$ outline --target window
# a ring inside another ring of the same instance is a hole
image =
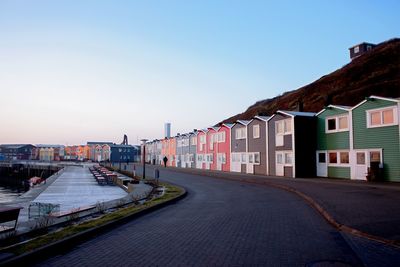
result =
[[[253,138],[259,138],[260,136],[260,125],[254,125],[253,128]]]
[[[246,127],[242,127],[235,130],[235,138],[238,139],[245,139],[246,137]]]
[[[356,160],[358,165],[365,165],[365,153],[363,152],[357,152],[356,155]]]
[[[255,153],[254,156],[254,163],[259,164],[260,164],[260,153]]]
[[[285,153],[285,164],[292,164],[292,153]]]
[[[370,154],[370,162],[380,162],[380,152],[378,151],[371,151]]]
[[[354,49],[354,53],[359,53],[360,49],[359,51],[359,46],[355,46]]]
[[[394,122],[394,118],[393,109],[389,109],[391,110],[385,110],[382,112],[383,124],[393,124]]]
[[[276,160],[277,164],[283,164],[283,154],[279,153],[275,156],[277,156]]]
[[[242,163],[246,163],[247,162],[246,157],[246,153],[242,153],[241,156],[241,161]]]
[[[328,131],[331,131],[336,130],[336,119],[328,119]]]
[[[285,118],[284,123],[285,134],[290,134],[291,132],[291,119],[286,119]]]
[[[277,152],[276,157],[276,163],[279,164],[292,165],[293,163],[293,153],[291,152]]]
[[[391,108],[386,108],[374,110],[367,111],[367,126],[368,128],[379,127],[395,125],[397,125],[397,119],[398,121],[397,114],[397,108],[395,107],[389,107]]]
[[[346,115],[344,116],[330,117],[326,119],[326,132],[329,133],[343,131],[347,131],[349,130],[348,123],[348,116]]]
[[[340,117],[338,118],[339,122],[339,130],[349,129],[348,128],[348,117],[346,116],[344,117]]]
[[[321,163],[326,163],[326,153],[318,153],[318,162]]]
[[[283,121],[277,121],[276,124],[276,133],[279,134],[283,134],[284,132],[284,126]]]
[[[195,137],[194,136],[191,140],[191,145],[197,145],[197,138]]]
[[[248,153],[248,161],[249,163],[253,163],[254,159],[254,155],[250,153],[249,155]]]
[[[349,153],[347,152],[340,152],[340,163],[343,164],[349,164]]]
[[[289,119],[281,120],[275,122],[276,132],[276,134],[286,135],[287,134],[291,134],[291,124],[292,122],[290,118]]]
[[[335,163],[336,165],[337,161],[337,153],[335,152],[330,152],[329,155],[329,163]]]

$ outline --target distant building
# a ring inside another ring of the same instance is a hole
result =
[[[171,123],[165,123],[164,128],[164,137],[166,138],[170,138],[171,136]]]
[[[36,147],[38,150],[39,160],[46,161],[59,161],[64,159],[65,153],[65,147],[62,145],[41,144],[40,144],[36,145]]]
[[[1,145],[0,146],[0,152],[3,156],[4,160],[27,160],[31,159],[32,155],[32,150],[34,146],[30,144],[3,144]]]
[[[112,162],[133,162],[138,160],[140,153],[140,148],[137,146],[127,145],[123,145],[111,144],[113,145],[109,145],[110,152],[109,161]]]
[[[363,42],[350,48],[349,49],[350,53],[350,57],[353,61],[353,59],[358,57],[373,49],[376,45],[375,44]]]
[[[109,146],[115,144],[112,142],[96,142],[90,141],[86,143],[89,148],[89,152],[88,152],[90,160],[99,162],[101,161],[108,160],[109,158],[109,150],[110,152]],[[103,147],[104,149],[106,151],[103,151]]]

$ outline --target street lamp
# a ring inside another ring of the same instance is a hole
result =
[[[145,148],[146,142],[149,140],[147,139],[143,139],[141,140],[143,147],[143,156],[142,160],[143,164],[143,179],[145,179],[145,155],[146,157],[145,153],[146,154],[145,150],[146,152]]]

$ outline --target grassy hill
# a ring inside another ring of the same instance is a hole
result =
[[[396,98],[400,97],[400,39],[396,38],[379,44],[375,48],[363,55],[353,60],[348,64],[341,68],[329,74],[324,76],[312,83],[293,91],[287,92],[280,96],[270,99],[258,101],[244,112],[231,117],[222,122],[234,122],[239,119],[250,119],[254,116],[259,115],[271,115],[279,109],[284,110],[297,110],[301,102],[304,110],[302,111],[317,112],[324,108],[328,104],[346,105],[352,106],[360,102],[368,96],[373,95]]]

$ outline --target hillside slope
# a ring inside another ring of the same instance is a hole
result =
[[[373,95],[396,98],[400,96],[400,39],[396,38],[382,43],[367,53],[353,60],[342,68],[324,76],[312,83],[293,91],[287,92],[280,96],[270,99],[259,101],[250,107],[244,112],[231,117],[222,122],[227,123],[234,122],[239,119],[250,119],[254,116],[259,115],[271,115],[279,109],[284,110],[297,110],[301,101],[303,107],[303,111],[313,112],[317,112],[324,108],[327,104],[345,105],[352,106],[360,102],[368,96]]]

